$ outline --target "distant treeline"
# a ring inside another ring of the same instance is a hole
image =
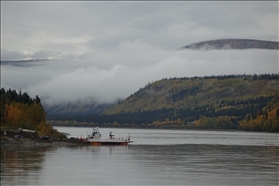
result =
[[[222,80],[236,78],[245,78],[246,81],[247,79],[252,81],[259,80],[265,80],[263,79],[270,80],[279,80],[279,73],[275,74],[271,73],[273,74],[245,74],[239,75],[239,74],[221,75],[203,76],[184,77],[179,78],[177,77],[168,78],[164,78],[161,80],[173,80],[178,79],[182,80],[191,79],[212,79],[217,78],[218,80]]]

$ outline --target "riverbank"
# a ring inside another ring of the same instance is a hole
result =
[[[1,137],[0,135],[1,142],[1,146],[19,145],[30,146],[30,145],[35,146],[86,146],[90,145],[90,144],[80,141],[76,139],[67,139],[69,138],[63,139],[47,139],[49,140],[44,139],[40,139],[40,136],[35,132],[24,131],[10,130],[1,130]],[[20,135],[24,138],[15,138],[16,135]]]

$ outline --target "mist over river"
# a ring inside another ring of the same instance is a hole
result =
[[[110,131],[113,131],[115,137],[126,137],[130,134],[134,142],[127,146],[76,146],[66,147],[56,146],[51,147],[29,146],[1,146],[1,185],[273,185],[277,186],[279,182],[278,174],[279,170],[278,154],[279,150],[278,134],[272,133],[213,131],[177,130],[135,129],[103,128],[99,128],[103,138],[107,138]],[[92,128],[58,127],[54,127],[61,132],[70,133],[69,137],[85,137],[88,133],[92,132]]]

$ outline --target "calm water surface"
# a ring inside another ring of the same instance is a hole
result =
[[[115,137],[127,137],[130,132],[134,143],[128,146],[103,146],[63,147],[24,147],[20,146],[14,147],[1,147],[1,185],[273,185],[277,186],[279,182],[278,174],[279,170],[278,154],[279,150],[278,134],[241,132],[169,130],[125,129],[111,129],[105,128],[100,130],[105,139],[112,130],[114,133]],[[70,136],[76,137],[85,136],[87,132],[91,132],[93,128],[56,127],[59,131],[70,133]]]

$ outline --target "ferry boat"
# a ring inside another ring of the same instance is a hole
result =
[[[127,145],[132,142],[131,139],[130,133],[129,132],[129,136],[125,138],[115,138],[113,134],[112,135],[112,130],[109,134],[109,137],[107,139],[103,138],[101,138],[101,133],[99,132],[99,128],[97,127],[98,128],[93,128],[93,130],[92,134],[88,135],[87,137],[84,141],[91,144],[92,145],[96,146],[107,145]]]

